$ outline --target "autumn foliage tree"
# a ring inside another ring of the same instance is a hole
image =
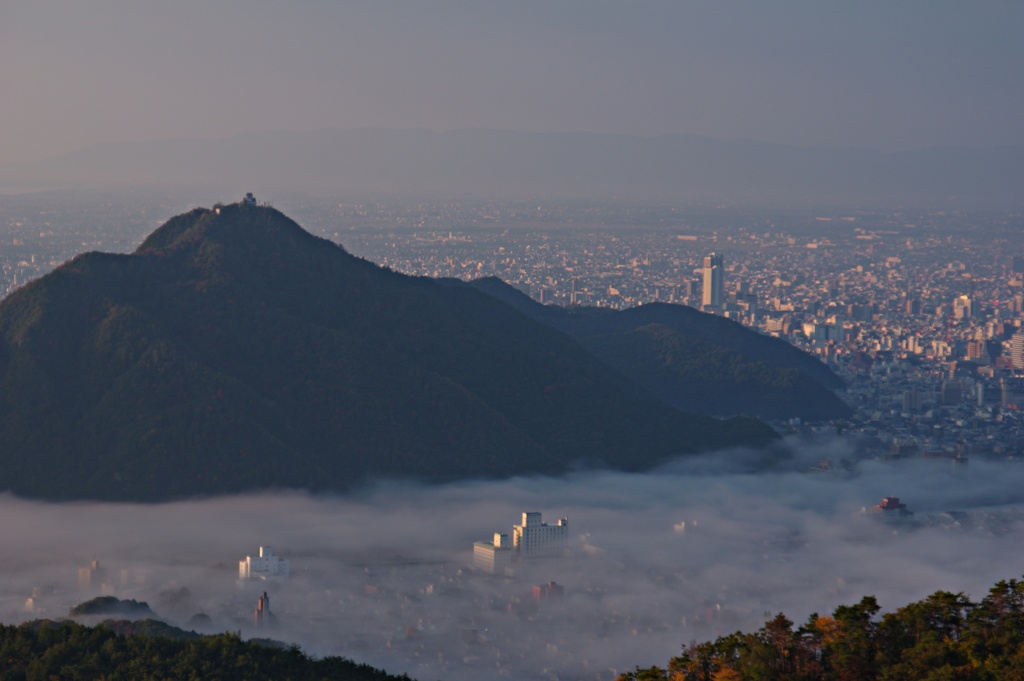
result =
[[[840,606],[829,616],[812,614],[804,625],[797,628],[782,614],[777,615],[754,633],[736,632],[709,642],[690,645],[664,669],[656,666],[619,675],[619,681],[955,681],[1019,681],[1024,678],[1024,582],[1011,580],[998,582],[981,602],[973,602],[962,593],[938,592],[878,618],[880,608],[874,597],[865,597],[857,604]]]

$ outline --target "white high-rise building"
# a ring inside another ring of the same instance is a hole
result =
[[[559,519],[556,525],[549,525],[541,520],[541,512],[523,512],[522,517],[522,524],[513,526],[513,546],[523,558],[550,555],[556,555],[564,551],[568,540],[568,518]]]
[[[703,279],[702,306],[707,307],[720,307],[724,301],[724,274],[723,255],[715,253],[711,253],[704,258]]]
[[[481,541],[474,544],[474,564],[477,568],[492,574],[502,574],[511,565],[514,552],[511,541],[506,533],[495,533],[491,543]]]
[[[954,318],[958,320],[969,319],[972,315],[972,301],[970,297],[966,295],[962,295],[953,300],[954,314]]]
[[[1010,345],[1010,356],[1013,370],[1024,370],[1024,332],[1013,333]]]
[[[555,525],[549,525],[541,520],[541,512],[523,512],[522,517],[522,524],[513,526],[513,533],[511,541],[508,534],[496,533],[492,542],[475,542],[473,562],[478,569],[494,574],[504,574],[517,562],[526,559],[560,555],[564,552],[568,542],[568,518],[559,519]]]
[[[290,573],[289,561],[274,555],[270,546],[260,546],[258,556],[248,556],[239,563],[239,579],[252,579],[287,578]]]

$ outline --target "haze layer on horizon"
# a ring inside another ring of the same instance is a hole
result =
[[[14,0],[0,9],[1,159],[3,164],[36,161],[100,143],[228,136],[241,132],[365,127],[452,129],[472,127],[528,131],[592,132],[643,135],[682,133],[787,144],[896,150],[940,146],[998,146],[1024,143],[1024,44],[1017,38],[1024,25],[1024,3],[1004,0],[831,4],[794,0],[770,3],[655,0],[643,3],[574,0],[506,3],[456,0],[429,3],[309,0],[296,6],[259,1],[140,3],[109,0],[87,3]]]

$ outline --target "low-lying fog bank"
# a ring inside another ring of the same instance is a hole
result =
[[[145,601],[165,620],[185,627],[198,612],[210,615],[210,631],[232,630],[297,643],[313,654],[339,654],[423,679],[463,680],[507,675],[513,678],[606,678],[635,665],[661,664],[688,642],[761,625],[767,613],[783,612],[796,621],[873,593],[890,610],[942,588],[981,597],[995,581],[1024,574],[1024,464],[975,460],[957,467],[946,461],[860,462],[847,471],[837,463],[848,454],[841,442],[798,448],[793,460],[769,473],[751,473],[749,454],[729,453],[684,459],[651,473],[582,472],[563,478],[530,478],[429,487],[384,482],[355,497],[326,497],[295,493],[263,494],[158,505],[46,504],[2,496],[0,617],[7,623],[65,615],[72,605],[101,593]],[[546,522],[569,517],[570,557],[529,562],[511,580],[485,575],[471,568],[472,543],[512,529],[524,511],[542,511]],[[257,553],[261,544],[290,561],[292,576],[286,580],[238,583],[238,560]],[[889,524],[868,509],[886,496],[898,496],[915,513],[912,519]],[[251,614],[262,592],[268,592],[275,628],[257,631]],[[535,598],[530,588],[553,581],[565,588],[560,597]],[[823,457],[833,460],[833,472],[809,472]]]

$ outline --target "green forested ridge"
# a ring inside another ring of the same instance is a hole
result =
[[[139,602],[132,599],[119,599],[113,596],[99,596],[75,605],[69,612],[69,617],[86,616],[112,616],[116,615],[137,618],[156,618],[155,613],[151,610],[146,602]]]
[[[95,627],[88,627],[70,622],[36,621],[16,626],[0,626],[0,681],[49,681],[184,680],[206,681],[319,680],[357,681],[408,681],[408,675],[394,676],[380,670],[339,657],[310,658],[294,647],[282,649],[244,641],[232,634],[170,638],[159,628],[154,635],[147,633],[145,623],[108,622]]]
[[[344,489],[373,476],[390,476],[432,481],[563,471],[578,460],[626,469],[643,469],[674,454],[734,445],[760,445],[776,438],[769,428],[753,420],[719,421],[674,410],[604,365],[561,332],[532,320],[474,288],[397,274],[353,256],[328,241],[312,236],[274,209],[231,205],[216,210],[198,209],[168,221],[129,256],[87,252],[12,294],[0,304],[0,488],[36,497],[154,500],[272,488]]]
[[[805,624],[795,629],[792,622],[780,613],[755,633],[738,632],[707,643],[692,644],[678,657],[671,659],[666,669],[651,667],[620,675],[619,681],[997,681],[1019,681],[1024,678],[1024,582],[1013,580],[998,582],[980,602],[974,602],[961,593],[939,592],[878,618],[879,607],[874,597],[866,597],[855,605],[838,607],[831,616],[811,615]]]
[[[620,333],[597,335],[581,339],[581,343],[595,354],[645,386],[677,408],[716,415],[741,413],[770,419],[785,419],[797,417],[807,420],[825,420],[849,415],[852,411],[837,396],[806,372],[790,367],[776,367],[735,350],[699,340],[659,323],[652,323]]]
[[[620,311],[603,308],[564,308],[541,305],[498,279],[484,278],[470,284],[506,302],[530,317],[564,331],[595,355],[670,404],[683,410],[720,416],[742,414],[771,419],[799,418],[814,420],[847,417],[852,410],[830,390],[842,386],[842,380],[823,363],[782,340],[758,334],[731,320],[703,313],[685,306],[656,303]]]

